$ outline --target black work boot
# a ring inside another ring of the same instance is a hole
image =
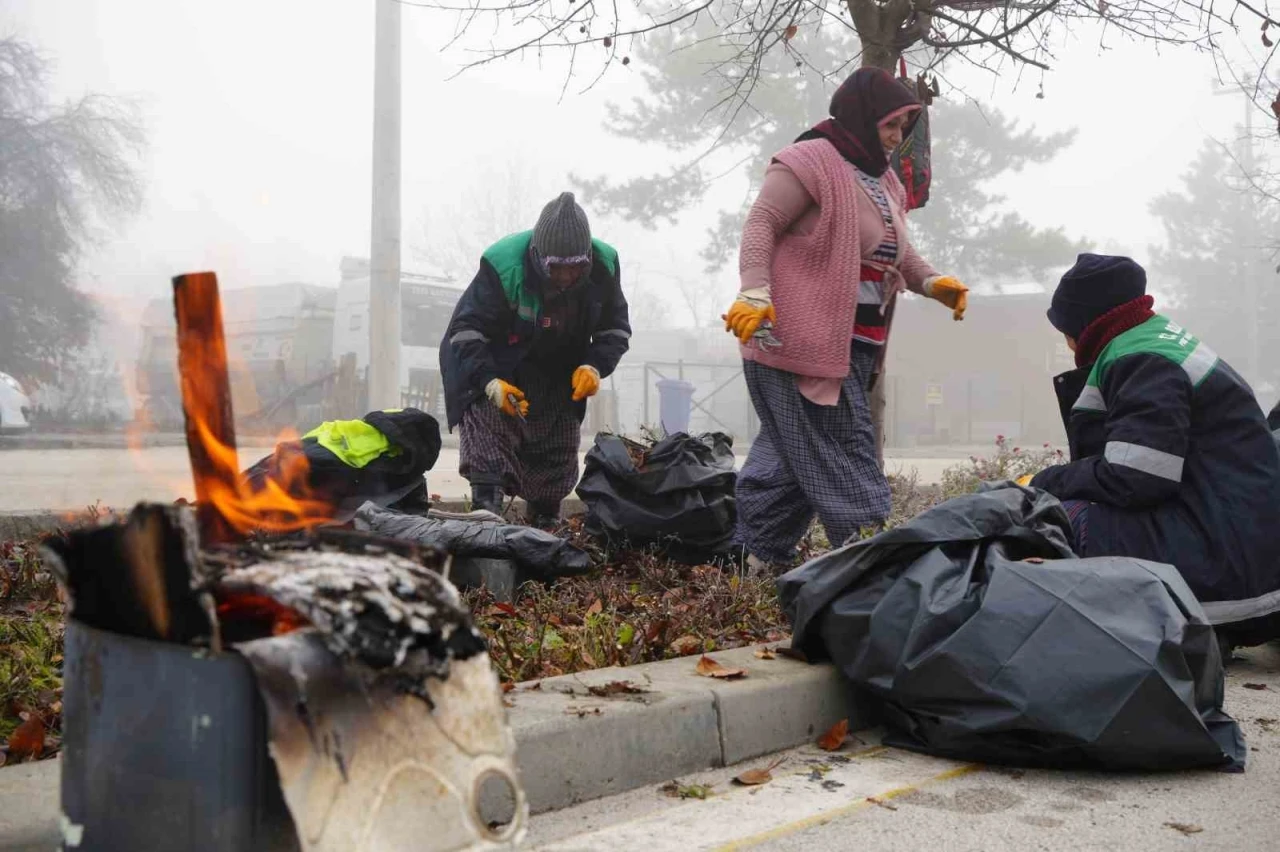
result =
[[[529,504],[530,525],[541,530],[554,530],[558,528],[561,522],[560,513],[561,506],[559,501],[543,501]]]
[[[472,485],[472,509],[489,511],[499,516],[503,515],[503,494],[500,487],[491,485]]]

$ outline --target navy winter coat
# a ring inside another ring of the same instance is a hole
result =
[[[1280,453],[1260,407],[1247,383],[1206,345],[1167,318],[1157,316],[1111,340],[1094,364],[1056,377],[1055,383],[1068,434],[1072,462],[1042,471],[1031,483],[1063,500],[1089,500],[1085,556],[1125,555],[1176,565],[1214,624],[1231,624],[1237,644],[1251,644],[1280,635]]]
[[[468,407],[484,399],[485,388],[494,377],[513,382],[540,332],[541,306],[540,278],[528,251],[532,231],[508,236],[484,252],[476,276],[458,302],[439,350],[449,429],[455,429]],[[582,353],[576,364],[595,367],[603,378],[611,374],[628,348],[631,334],[627,303],[620,285],[620,265],[616,251],[606,243],[593,239],[593,263],[586,286],[585,326],[581,335]],[[585,403],[576,403],[579,419],[585,415]]]

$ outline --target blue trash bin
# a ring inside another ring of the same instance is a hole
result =
[[[688,432],[691,414],[694,387],[691,383],[681,380],[661,379],[656,383],[659,394],[659,415],[662,428],[667,435]]]

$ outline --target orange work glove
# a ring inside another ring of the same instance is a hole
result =
[[[924,283],[923,288],[925,295],[939,302],[953,310],[953,316],[956,321],[962,320],[967,307],[967,298],[968,288],[956,279],[950,276],[938,276],[927,279]]]
[[[1033,474],[1027,474],[1015,480],[1015,484],[1022,487],[1029,487],[1034,476]]]
[[[524,417],[528,414],[529,406],[524,394],[520,389],[500,379],[493,379],[487,385],[485,391],[492,404],[506,415]]]
[[[768,291],[762,288],[741,292],[726,314],[721,315],[725,325],[725,330],[734,334],[743,345],[747,345],[765,321],[776,323],[776,313],[769,297]]]
[[[589,365],[583,365],[576,369],[572,377],[573,394],[572,398],[574,402],[580,402],[597,394],[600,386],[600,375],[597,369]]]

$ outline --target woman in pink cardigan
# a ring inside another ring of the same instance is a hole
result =
[[[882,365],[896,294],[905,288],[943,303],[961,320],[967,304],[967,289],[953,278],[941,276],[915,252],[906,236],[904,190],[887,159],[913,127],[921,106],[909,90],[884,70],[862,67],[841,85],[831,100],[830,116],[775,156],[745,224],[740,251],[741,292],[725,317],[726,329],[739,337],[747,384],[761,428],[737,481],[738,539],[754,565],[789,565],[816,512],[834,546],[884,521],[890,510],[889,489],[880,462],[867,396]]]

